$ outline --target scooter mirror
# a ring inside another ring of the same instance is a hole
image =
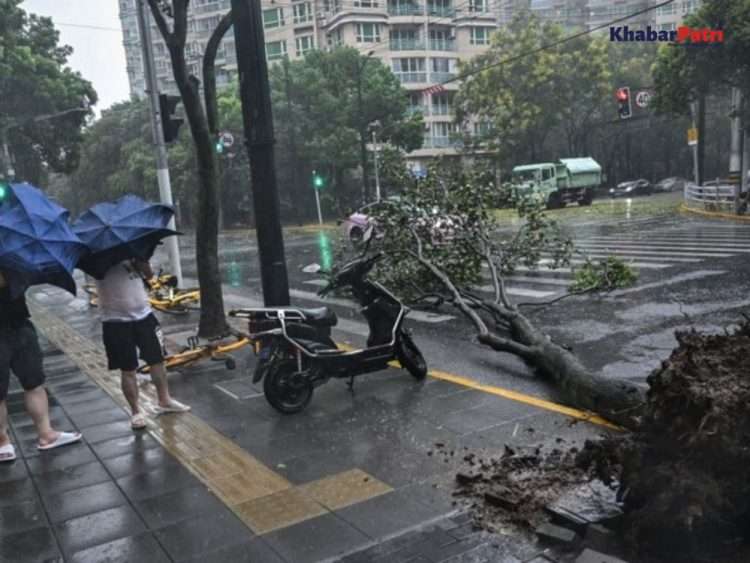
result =
[[[309,273],[313,274],[321,272],[322,269],[320,265],[316,263],[314,263],[306,266],[301,270],[305,273]]]

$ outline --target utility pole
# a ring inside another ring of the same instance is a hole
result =
[[[698,137],[692,145],[693,165],[694,183],[700,187],[700,173],[699,169],[698,146],[702,132],[698,130]],[[696,131],[696,120],[698,112],[698,102],[696,101],[690,103],[691,108],[692,126],[692,130]]]
[[[157,178],[161,203],[173,206],[173,202],[166,146],[162,129],[158,87],[155,68],[150,30],[144,5],[145,0],[136,0],[138,25],[141,42],[144,75],[146,83],[146,90],[148,94],[151,106],[151,116],[153,137],[156,150],[157,170]],[[171,274],[177,278],[178,287],[183,287],[183,282],[178,237],[173,236],[166,239],[166,244],[169,257]],[[173,216],[169,224],[169,229],[176,230],[176,223]]]
[[[254,208],[264,302],[266,306],[286,306],[290,303],[288,281],[280,216],[276,174],[274,164],[274,153],[273,124],[261,6],[260,0],[231,0],[233,15],[237,62],[246,146],[250,162]]]
[[[742,103],[742,96],[739,88],[733,87],[731,91],[730,146],[729,175],[729,183],[735,187],[735,208],[738,212],[740,203],[740,194],[743,182],[742,175],[742,154],[741,150],[742,138],[742,132],[740,112]]]
[[[0,143],[2,146],[2,152],[0,153],[0,157],[2,160],[2,165],[0,168],[0,175],[4,176],[6,181],[11,182],[15,179],[15,175],[9,149],[7,138],[7,133],[8,127],[2,127],[0,130]]]
[[[377,121],[373,123],[372,135],[374,162],[375,185],[376,189],[376,202],[381,202],[381,189],[379,175],[378,147],[377,140],[377,132],[376,127],[381,124]]]
[[[288,131],[290,147],[292,181],[293,185],[292,194],[296,195],[301,188],[300,182],[299,165],[296,137],[296,126],[293,114],[293,107],[291,97],[291,86],[289,74],[289,59],[285,56],[282,62],[285,80],[285,93],[287,109],[288,113],[287,117],[288,121]],[[302,219],[301,215],[303,206],[295,206],[295,215],[297,215],[298,223],[302,225]]]
[[[367,204],[369,197],[369,179],[367,169],[366,128],[365,124],[362,91],[362,80],[365,67],[374,53],[371,49],[367,54],[360,65],[359,58],[357,61],[357,93],[359,117],[360,153],[362,172],[362,205]]]

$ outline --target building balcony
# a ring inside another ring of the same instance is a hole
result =
[[[388,14],[391,16],[418,16],[424,14],[424,7],[417,4],[410,4],[392,5],[388,4]]]
[[[415,105],[413,106],[409,106],[406,111],[407,115],[411,116],[419,113],[425,116],[429,116],[429,106],[423,105]]]
[[[430,73],[430,81],[437,83],[442,83],[456,78],[456,74],[449,72],[442,72],[434,71]]]
[[[423,142],[422,149],[435,149],[458,148],[463,145],[462,141],[459,139],[448,137],[424,137]]]
[[[394,73],[401,83],[425,83],[427,80],[427,73],[423,71],[421,72],[394,72]]]
[[[438,51],[455,51],[456,47],[455,40],[451,39],[430,39],[429,44],[431,50]]]
[[[436,17],[446,18],[450,18],[454,17],[456,12],[455,8],[451,7],[433,6],[428,6],[427,11],[428,15]]]
[[[431,115],[436,116],[447,116],[452,115],[452,110],[451,106],[441,105],[432,105],[431,110]]]
[[[423,41],[419,39],[390,39],[390,49],[394,51],[422,50],[424,50],[425,46]]]

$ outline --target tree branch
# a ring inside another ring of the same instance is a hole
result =
[[[176,45],[184,46],[186,41],[189,0],[173,0],[174,16],[174,30],[173,34]]]
[[[218,133],[218,114],[216,84],[215,63],[217,52],[220,44],[233,22],[233,13],[230,9],[222,18],[213,32],[206,45],[203,61],[204,96],[209,130],[212,134]]]
[[[163,14],[162,13],[158,3],[159,0],[147,0],[151,13],[158,28],[165,42],[171,47],[173,43],[174,39],[172,32],[170,32],[169,27]]]

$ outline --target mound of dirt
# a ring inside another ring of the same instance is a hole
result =
[[[455,477],[458,484],[455,496],[469,501],[478,525],[489,530],[502,531],[510,526],[529,530],[545,519],[544,508],[581,483],[599,480],[617,489],[617,496],[625,513],[618,528],[637,561],[735,561],[738,553],[747,554],[750,541],[750,320],[733,332],[709,336],[694,331],[677,333],[678,347],[649,378],[648,403],[638,432],[587,442],[583,450],[517,452],[506,447],[505,454],[481,458],[467,454],[465,469]]]
[[[750,323],[746,322],[733,332],[720,335],[705,335],[694,332],[677,333],[678,346],[667,361],[649,377],[648,404],[640,431],[624,439],[587,444],[579,459],[581,467],[595,467],[600,477],[617,479],[626,514],[624,531],[629,542],[641,552],[671,557],[718,557],[725,551],[735,551],[740,543],[750,540]]]

